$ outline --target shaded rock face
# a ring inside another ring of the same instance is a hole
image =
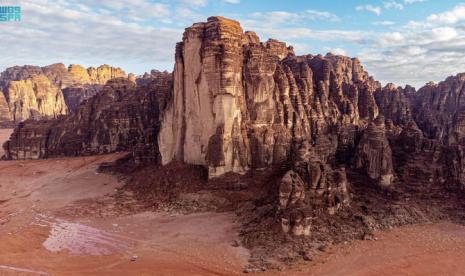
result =
[[[139,86],[141,86],[156,82],[158,80],[166,78],[166,77],[171,75],[171,73],[164,71],[162,72],[154,69],[149,73],[147,72],[142,75],[137,77],[133,75],[132,80]]]
[[[408,90],[408,86],[405,91],[401,88],[396,87],[394,84],[391,83],[386,85],[383,89],[377,90],[374,94],[377,105],[381,114],[387,119],[392,121],[396,125],[406,125],[413,120],[411,112],[410,102],[409,95],[412,95],[412,92]]]
[[[99,93],[83,102],[74,113],[54,120],[36,121],[28,120],[20,124],[15,130],[10,140],[4,144],[5,158],[13,159],[45,158],[59,156],[70,156],[100,154],[122,150],[132,151],[134,159],[138,161],[150,160],[157,162],[159,157],[156,139],[159,127],[159,116],[160,110],[165,105],[164,101],[171,88],[171,77],[169,74],[166,79],[157,83],[139,87],[134,83],[125,78],[118,78],[110,80]]]
[[[413,115],[418,127],[423,133],[424,137],[435,142],[437,153],[433,162],[441,164],[440,173],[448,182],[459,183],[465,190],[465,161],[463,155],[465,144],[465,98],[464,94],[465,86],[465,74],[461,73],[450,77],[438,84],[428,83],[414,94],[412,105]]]
[[[463,114],[465,110],[464,86],[465,82],[465,74],[462,73],[448,78],[444,81],[438,84],[430,83],[419,89],[414,98],[413,104],[414,117],[419,127],[425,134],[429,138],[436,139],[449,144],[453,144],[457,142],[461,139],[460,135],[463,131],[461,125]]]
[[[364,170],[370,178],[377,181],[380,186],[388,187],[394,182],[394,172],[392,160],[392,153],[390,145],[385,133],[385,124],[383,116],[379,116],[374,122],[370,123],[366,130],[365,130],[357,148],[355,156],[355,168]]]
[[[163,164],[176,160],[208,166],[211,178],[229,172],[243,173],[251,168],[261,168],[291,160],[291,152],[305,140],[314,146],[317,153],[325,163],[339,149],[354,148],[355,127],[377,116],[379,111],[372,93],[381,86],[364,72],[358,60],[340,56],[295,56],[291,48],[275,39],[262,43],[253,32],[244,33],[238,22],[220,17],[210,17],[206,23],[198,23],[186,29],[182,42],[177,44],[173,94],[162,120],[162,128],[158,139]]]
[[[126,73],[119,68],[114,68],[107,65],[103,65],[96,68],[91,67],[86,69],[78,65],[72,65],[67,69],[62,63],[41,67],[28,65],[11,67],[2,72],[0,78],[0,91],[2,92],[0,98],[0,123],[16,123],[30,118],[35,119],[55,117],[68,113],[67,103],[71,105],[71,110],[74,110],[81,101],[88,98],[97,92],[96,85],[104,85],[108,80],[118,77],[126,77]],[[64,97],[61,89],[68,89],[67,93],[71,97]],[[66,98],[70,100],[65,102]],[[78,94],[82,91],[82,95]]]
[[[103,89],[103,85],[97,84],[85,84],[83,85],[74,86],[68,87],[63,89],[63,94],[66,105],[70,112],[74,112],[83,101],[92,97],[96,95],[96,94]]]
[[[298,236],[302,235],[306,236],[310,235],[311,221],[318,213],[323,212],[333,215],[340,209],[349,206],[350,202],[350,198],[348,190],[349,186],[344,166],[334,169],[329,165],[323,162],[318,158],[310,144],[304,142],[297,152],[294,159],[292,169],[287,172],[281,179],[279,184],[278,207],[277,215],[280,219],[283,232]]]

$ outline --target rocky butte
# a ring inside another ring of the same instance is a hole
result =
[[[131,151],[131,159],[165,165],[178,162],[202,166],[208,170],[208,177],[212,183],[261,183],[246,187],[252,204],[238,206],[236,211],[245,213],[243,235],[245,244],[252,248],[267,245],[272,248],[285,239],[281,235],[311,237],[315,239],[331,236],[335,240],[358,237],[375,228],[421,221],[428,216],[433,219],[446,210],[457,209],[451,195],[460,197],[465,187],[465,74],[459,74],[438,84],[428,84],[417,91],[409,86],[403,88],[390,84],[383,87],[366,72],[358,59],[333,54],[296,56],[291,46],[273,39],[262,42],[254,32],[243,31],[239,22],[221,17],[210,17],[206,22],[196,23],[185,30],[182,40],[176,46],[174,73],[154,71],[135,81],[124,78],[111,79],[101,90],[79,105],[73,104],[75,112],[58,119],[37,122],[30,120],[20,124],[4,147],[7,159],[43,158],[95,154],[124,150]],[[115,75],[114,70],[94,70],[71,66],[67,72],[52,74],[54,82],[65,87],[70,80],[59,76],[67,76],[83,85],[99,84]],[[12,97],[0,98],[0,114],[4,117],[21,115],[24,120],[23,112],[6,113],[11,110]],[[51,110],[49,114],[66,113],[65,106],[45,99],[37,109]],[[73,90],[68,93],[73,103],[81,102],[74,98],[85,92]],[[417,206],[405,207],[411,196],[419,201]],[[294,240],[296,249],[304,250],[307,243]],[[47,93],[55,93],[53,99],[61,99],[60,91],[49,88]],[[50,85],[50,78],[40,78],[46,85]],[[33,80],[24,82],[34,90]],[[441,211],[430,212],[433,205]],[[266,178],[261,172],[271,172]]]

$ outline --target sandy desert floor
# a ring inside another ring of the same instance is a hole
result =
[[[158,212],[118,212],[122,208],[114,195],[122,185],[114,175],[96,173],[98,164],[120,158],[122,153],[101,156],[22,161],[0,161],[0,275],[232,275],[241,274],[248,258],[248,250],[234,244],[238,241],[238,224],[234,215],[229,213],[197,213],[188,215]],[[438,224],[409,226],[376,233],[377,241],[358,241],[331,247],[320,256],[315,256],[314,260],[282,272],[266,272],[261,274],[302,275],[461,275],[465,270],[465,228],[447,222]],[[0,139],[7,139],[9,130],[0,130]],[[132,196],[127,193],[126,204]]]

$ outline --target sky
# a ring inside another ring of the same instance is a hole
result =
[[[211,15],[219,15],[238,20],[244,29],[255,31],[264,42],[269,38],[275,38],[294,46],[296,54],[324,54],[330,52],[359,58],[367,71],[384,84],[391,82],[400,85],[410,84],[418,88],[430,81],[438,82],[451,75],[465,71],[465,1],[443,0],[397,0],[375,1],[351,0],[188,0],[81,0],[0,0],[0,6],[19,5],[22,10],[21,22],[0,22],[0,71],[10,66],[29,64],[42,66],[59,62],[67,64],[75,63],[87,66],[97,66],[104,63],[123,68],[127,72],[141,74],[152,69],[173,71],[175,43],[181,40],[184,29],[196,22],[203,22]]]

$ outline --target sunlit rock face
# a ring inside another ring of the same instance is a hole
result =
[[[59,88],[55,85],[44,75],[37,75],[23,80],[11,81],[6,88],[5,93],[7,99],[10,112],[14,121],[22,121],[31,118],[52,117],[54,118],[67,113],[67,109],[62,92]]]
[[[3,92],[0,89],[0,125],[2,121],[3,122],[6,124],[7,124],[13,121],[13,118],[7,101]]]
[[[254,32],[244,32],[238,22],[220,17],[210,17],[207,22],[195,24],[185,31],[182,42],[177,44],[173,94],[163,115],[161,129],[158,141],[163,164],[176,160],[208,166],[210,178],[229,172],[243,173],[252,168],[263,168],[290,160],[292,150],[298,148],[303,141],[309,142],[324,162],[339,149],[354,148],[355,127],[375,118],[379,113],[373,94],[381,86],[365,72],[357,59],[331,55],[324,56],[295,56],[291,47],[276,40],[261,42]]]
[[[79,65],[70,65],[67,69],[61,62],[43,67],[27,65],[7,68],[0,76],[0,91],[2,95],[0,97],[0,124],[8,122],[17,123],[27,119],[55,118],[74,110],[83,100],[87,99],[96,94],[108,80],[119,77],[127,77],[126,73],[119,68],[115,68],[107,65],[102,65],[96,68],[91,67],[87,69]],[[62,94],[66,90],[66,97]]]
[[[87,68],[87,69],[80,65],[72,64],[68,67],[68,71],[73,81],[78,84],[99,84],[104,85],[109,80],[122,77],[124,78],[128,75],[120,68],[115,68],[105,64],[100,66],[96,68],[92,67]]]

